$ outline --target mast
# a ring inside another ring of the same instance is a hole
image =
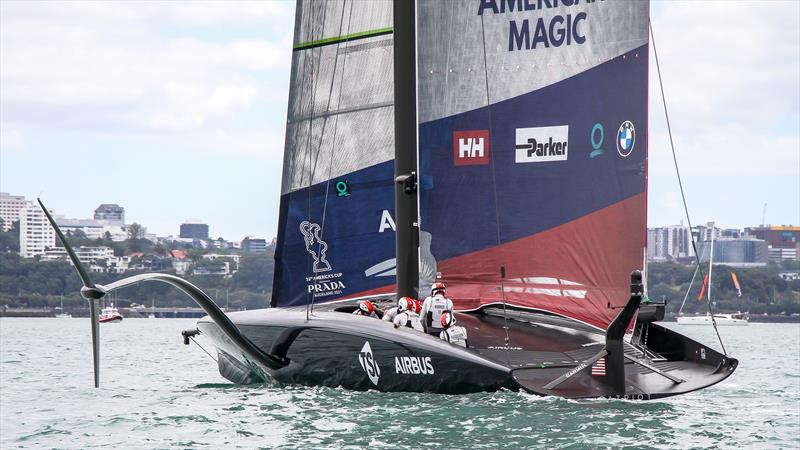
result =
[[[394,49],[394,117],[395,141],[395,166],[396,266],[397,298],[408,296],[418,298],[419,269],[418,256],[419,239],[418,228],[417,188],[417,117],[416,72],[416,1],[395,0],[393,5]]]
[[[714,239],[714,234],[715,223],[712,222],[711,231],[711,241],[709,261],[708,286],[708,295],[707,300],[710,304],[712,297],[711,298],[712,289],[712,279],[713,261]]]

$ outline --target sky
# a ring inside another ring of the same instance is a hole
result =
[[[32,198],[41,195],[50,209],[71,218],[87,218],[101,202],[125,206],[127,222],[139,222],[158,235],[177,235],[182,220],[197,217],[210,225],[210,235],[237,241],[247,235],[271,238],[277,234],[278,213],[295,2],[273,1],[241,2],[37,2],[0,0],[0,191]],[[760,224],[766,202],[766,223],[800,225],[800,1],[653,1],[651,15],[678,160],[693,224],[714,220],[719,226],[735,228]],[[664,117],[655,63],[650,50],[648,226],[678,224],[684,215]]]

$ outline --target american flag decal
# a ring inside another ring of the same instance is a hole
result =
[[[597,361],[593,364],[591,370],[591,374],[594,376],[605,376],[606,374],[605,363],[605,356]]]

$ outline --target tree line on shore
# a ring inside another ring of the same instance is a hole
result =
[[[42,261],[20,257],[11,232],[0,233],[0,306],[37,308],[59,306],[63,294],[65,308],[85,307],[85,302],[79,295],[80,281],[69,261]],[[800,280],[785,280],[778,275],[783,272],[800,271],[800,262],[786,261],[779,265],[771,264],[764,267],[735,268],[715,264],[712,293],[717,312],[749,311],[754,314],[800,314]],[[271,298],[274,264],[274,252],[269,248],[266,253],[246,254],[241,256],[236,272],[230,276],[216,275],[190,275],[185,278],[212,296],[220,305],[238,309],[266,308]],[[653,301],[667,300],[667,314],[677,314],[689,286],[695,267],[669,263],[649,263],[647,270],[648,297]],[[117,296],[118,306],[128,306],[133,303],[163,307],[177,307],[194,306],[193,301],[179,290],[162,283],[141,283],[121,290]],[[697,276],[688,295],[684,313],[706,312],[706,299],[698,301],[703,276],[708,270],[706,265]],[[169,250],[136,237],[114,245],[117,252],[142,251],[147,255]],[[129,271],[123,274],[92,273],[95,283],[104,284],[138,273]],[[202,262],[203,249],[187,249],[188,258]],[[735,270],[741,286],[742,295],[738,296],[730,275]],[[80,235],[68,238],[73,245],[87,245],[85,237]],[[168,266],[159,271],[170,273],[172,269]]]

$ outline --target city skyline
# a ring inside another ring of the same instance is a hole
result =
[[[40,195],[49,207],[68,217],[85,217],[101,202],[124,205],[128,216],[158,235],[176,234],[182,218],[202,216],[214,236],[276,236],[292,41],[294,2],[260,2],[180,4],[151,2],[146,9],[134,3],[2,2],[0,12],[0,190],[32,199]],[[768,203],[765,223],[800,225],[800,11],[799,3],[654,2],[651,13],[676,148],[693,226],[713,220],[722,226],[742,228],[761,224],[763,203]],[[655,62],[650,58],[648,227],[674,225],[685,219],[666,129]],[[772,35],[770,42],[751,38]]]

